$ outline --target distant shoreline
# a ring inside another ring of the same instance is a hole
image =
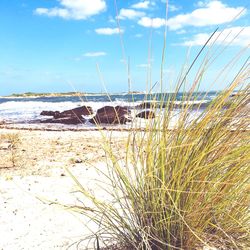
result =
[[[95,96],[101,96],[101,95],[105,96],[108,94],[106,93],[89,93],[79,92],[55,93],[33,93],[29,92],[29,93],[18,94],[14,94],[7,96],[0,96],[0,98],[16,99],[21,98],[29,98],[54,97],[70,97]],[[124,93],[112,93],[109,95],[115,95],[136,94],[146,94],[143,92],[134,92],[128,93],[122,92]]]

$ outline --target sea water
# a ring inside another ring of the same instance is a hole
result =
[[[95,125],[89,123],[77,125],[45,124],[41,124],[40,120],[45,118],[39,114],[44,110],[49,111],[62,111],[86,105],[92,107],[94,113],[100,108],[106,106],[118,106],[116,105],[131,107],[133,115],[135,114],[141,110],[133,110],[133,108],[144,102],[155,102],[166,101],[171,97],[171,93],[166,94],[156,94],[152,95],[138,94],[125,94],[99,95],[75,96],[42,97],[29,97],[31,98],[23,97],[0,97],[0,121],[3,121],[7,124],[11,124],[20,127],[35,127],[37,128],[50,127],[61,128],[59,127],[70,128],[93,128]],[[198,110],[193,110],[193,115],[198,114],[217,96],[217,92],[200,92],[193,94],[189,102],[198,104],[202,102],[202,107]],[[180,93],[176,96],[175,103],[178,104],[184,99],[184,93]],[[178,107],[173,111],[174,117],[178,117]],[[174,122],[174,118],[172,122]]]

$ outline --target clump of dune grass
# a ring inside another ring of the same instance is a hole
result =
[[[171,104],[175,99],[168,99],[168,108],[162,111],[162,115],[150,122],[144,131],[139,132],[131,131],[128,136],[125,160],[116,155],[107,137],[104,148],[109,159],[108,167],[109,173],[105,174],[109,183],[108,195],[112,197],[111,201],[99,200],[78,183],[79,189],[92,203],[92,209],[84,207],[77,207],[77,211],[83,213],[100,225],[100,231],[96,232],[98,236],[98,241],[105,240],[105,234],[124,249],[197,249],[207,246],[222,249],[248,249],[250,245],[249,225],[250,221],[249,206],[250,202],[249,189],[250,158],[248,105],[249,101],[249,84],[242,88],[239,94],[230,99],[228,98],[239,85],[240,78],[234,81],[229,87],[218,95],[205,110],[192,120],[189,119],[190,107],[184,104],[174,128],[169,129],[169,125],[171,118]],[[182,101],[187,101],[194,93],[189,93]]]
[[[9,134],[8,137],[8,139],[10,143],[10,161],[12,165],[12,167],[17,167],[18,165],[19,156],[18,153],[18,147],[20,143],[20,138],[18,134]]]
[[[200,96],[198,89],[208,66],[221,54],[215,55],[209,49],[197,72],[189,91],[183,91],[183,98],[179,104],[180,110],[174,125],[170,125],[173,118],[175,103],[182,87],[186,84],[188,74],[193,65],[182,71],[178,79],[175,94],[162,96],[159,108],[153,105],[152,109],[159,114],[156,118],[149,122],[143,130],[131,130],[128,134],[125,159],[116,154],[110,142],[110,138],[104,135],[103,140],[104,149],[108,158],[107,163],[108,172],[103,172],[108,184],[104,189],[110,199],[99,199],[81,185],[80,181],[71,174],[78,186],[80,192],[91,202],[86,205],[71,207],[88,217],[99,225],[99,230],[92,235],[96,240],[96,248],[100,250],[100,241],[107,245],[106,249],[198,249],[213,247],[219,249],[250,249],[250,220],[249,207],[250,201],[249,190],[250,184],[249,105],[250,98],[249,73],[249,59],[245,63],[231,82],[204,110],[198,107],[196,116],[189,117],[195,112],[190,104]],[[235,58],[221,71],[220,76],[230,71],[235,66]],[[236,89],[239,94],[232,96]]]
[[[6,145],[4,145],[6,153],[9,156],[7,162],[6,162],[2,164],[6,164],[5,168],[12,167],[16,167],[18,166],[19,158],[19,154],[18,150],[20,143],[20,138],[19,134],[13,133],[7,133],[9,134],[1,135],[0,138],[0,143],[2,142]]]

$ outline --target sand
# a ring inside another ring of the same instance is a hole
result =
[[[85,202],[84,197],[79,194],[74,192],[77,188],[71,177],[69,177],[65,168],[69,168],[72,173],[80,180],[83,186],[97,193],[101,197],[105,198],[99,183],[103,181],[103,176],[96,169],[105,171],[106,165],[105,156],[102,146],[102,135],[97,131],[71,132],[73,131],[33,131],[0,129],[0,243],[0,249],[8,250],[33,249],[93,249],[93,243],[87,244],[87,241],[80,241],[84,238],[96,232],[98,228],[84,216],[72,212],[54,203],[67,204],[81,204],[79,200]],[[124,154],[125,143],[127,135],[127,132],[112,132],[112,144],[118,155],[122,158]],[[105,132],[106,136],[110,136],[110,132]],[[81,242],[79,245],[73,243],[77,242]]]

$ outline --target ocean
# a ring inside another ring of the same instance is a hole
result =
[[[43,110],[50,111],[63,111],[85,105],[91,106],[95,113],[100,108],[106,106],[115,106],[119,105],[133,108],[144,102],[156,102],[163,99],[166,100],[173,94],[169,93],[166,94],[156,94],[152,95],[138,94],[113,94],[109,96],[105,95],[90,95],[78,97],[76,96],[41,97],[22,98],[22,97],[17,98],[11,97],[0,97],[0,121],[4,121],[7,125],[12,125],[19,128],[21,127],[28,128],[53,128],[57,129],[64,128],[93,128],[96,126],[90,123],[75,125],[51,124],[43,124],[39,122],[43,118],[40,114]],[[200,112],[216,97],[218,93],[214,91],[209,92],[200,92],[194,93],[190,101],[196,104],[202,103],[200,110],[192,110],[193,114],[196,114]],[[176,97],[176,103],[180,102],[183,98],[183,93],[179,93]],[[176,108],[175,113],[178,114],[178,108]],[[129,127],[130,123],[125,126]]]

